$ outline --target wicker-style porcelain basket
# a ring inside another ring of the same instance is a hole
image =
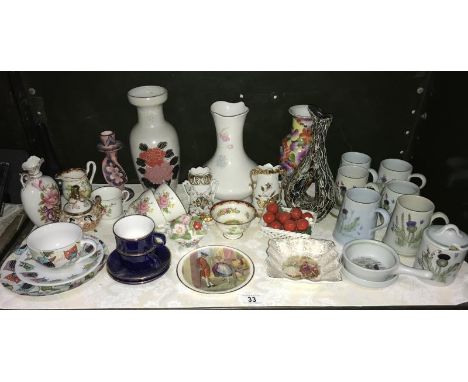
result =
[[[267,226],[262,217],[260,217],[259,225],[260,225],[263,234],[268,237],[272,239],[300,238],[310,238],[314,228],[316,221],[316,215],[313,211],[303,210],[304,213],[308,212],[312,214],[313,218],[305,218],[309,223],[310,233],[306,233],[292,232],[284,230],[271,228]],[[286,212],[290,212],[291,208],[282,208],[282,210]]]

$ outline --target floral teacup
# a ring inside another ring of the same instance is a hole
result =
[[[161,184],[154,192],[154,196],[163,214],[165,219],[169,222],[174,220],[180,216],[187,213],[182,203],[178,197],[172,189],[166,184]]]
[[[127,210],[125,214],[128,215],[144,215],[150,217],[154,221],[156,228],[161,228],[165,226],[167,222],[161,210],[151,189],[148,189],[141,194],[138,198],[131,203]]]

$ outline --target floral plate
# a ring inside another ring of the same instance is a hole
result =
[[[40,286],[27,283],[21,280],[15,272],[16,263],[21,255],[23,254],[26,248],[25,245],[18,248],[6,258],[0,270],[0,283],[6,288],[17,294],[33,296],[42,296],[51,295],[64,292],[77,287],[95,277],[98,272],[102,269],[106,261],[108,251],[106,245],[100,240],[94,237],[91,238],[95,240],[100,244],[98,251],[102,253],[102,260],[93,271],[74,281],[55,286]]]
[[[187,253],[179,262],[177,268],[177,274],[180,280],[184,285],[193,290],[202,293],[215,294],[232,292],[242,288],[249,283],[254,274],[254,265],[251,259],[244,253],[237,249],[231,247],[218,245],[212,245],[194,249]]]
[[[57,286],[73,282],[82,278],[96,269],[102,261],[104,253],[98,239],[84,235],[84,238],[94,241],[97,249],[95,253],[82,261],[78,262],[58,268],[51,268],[41,264],[32,258],[29,250],[26,246],[16,261],[15,270],[16,275],[23,281],[29,284],[37,286]]]

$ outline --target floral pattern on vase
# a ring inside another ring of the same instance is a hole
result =
[[[41,221],[45,223],[56,222],[59,220],[60,214],[60,196],[59,192],[54,184],[44,185],[42,179],[35,179],[30,182],[34,187],[40,191],[40,199],[38,212],[40,216]]]
[[[179,170],[179,158],[175,155],[173,149],[167,149],[167,142],[159,142],[155,148],[149,148],[147,144],[141,143],[139,145],[140,153],[136,160],[137,167],[137,171],[142,174],[141,181],[148,188],[156,189],[161,184],[166,183],[170,186],[172,179],[177,179]]]
[[[290,133],[283,139],[280,149],[280,161],[281,165],[285,170],[287,175],[289,175],[294,171],[305,156],[312,141],[312,131],[311,126],[312,122],[312,118],[303,118],[293,114],[292,129]]]
[[[423,229],[420,229],[420,226],[424,224],[424,220],[420,220],[419,223],[411,219],[411,214],[409,214],[406,220],[403,212],[400,217],[396,216],[391,226],[391,230],[396,234],[395,243],[399,246],[406,246],[412,248],[418,248],[421,242],[422,237],[423,233]]]

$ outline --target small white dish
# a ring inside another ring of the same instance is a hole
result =
[[[152,219],[157,229],[167,226],[167,222],[162,211],[161,210],[152,191],[153,190],[148,189],[142,193],[139,197],[130,204],[125,213],[126,216],[133,215],[142,215],[147,216]]]
[[[351,273],[344,267],[341,270],[343,275],[349,280],[356,284],[369,288],[382,288],[387,287],[391,285],[396,282],[399,276],[400,275],[396,274],[392,276],[388,279],[384,281],[371,281],[359,278],[360,277],[355,276]]]
[[[71,283],[80,279],[84,278],[89,274],[93,272],[98,268],[102,261],[104,254],[103,245],[97,240],[91,236],[84,235],[84,238],[91,240],[95,243],[96,251],[93,255],[81,261],[57,269],[45,266],[34,260],[28,248],[22,252],[15,264],[15,273],[25,283],[36,286],[47,287],[58,286]]]

